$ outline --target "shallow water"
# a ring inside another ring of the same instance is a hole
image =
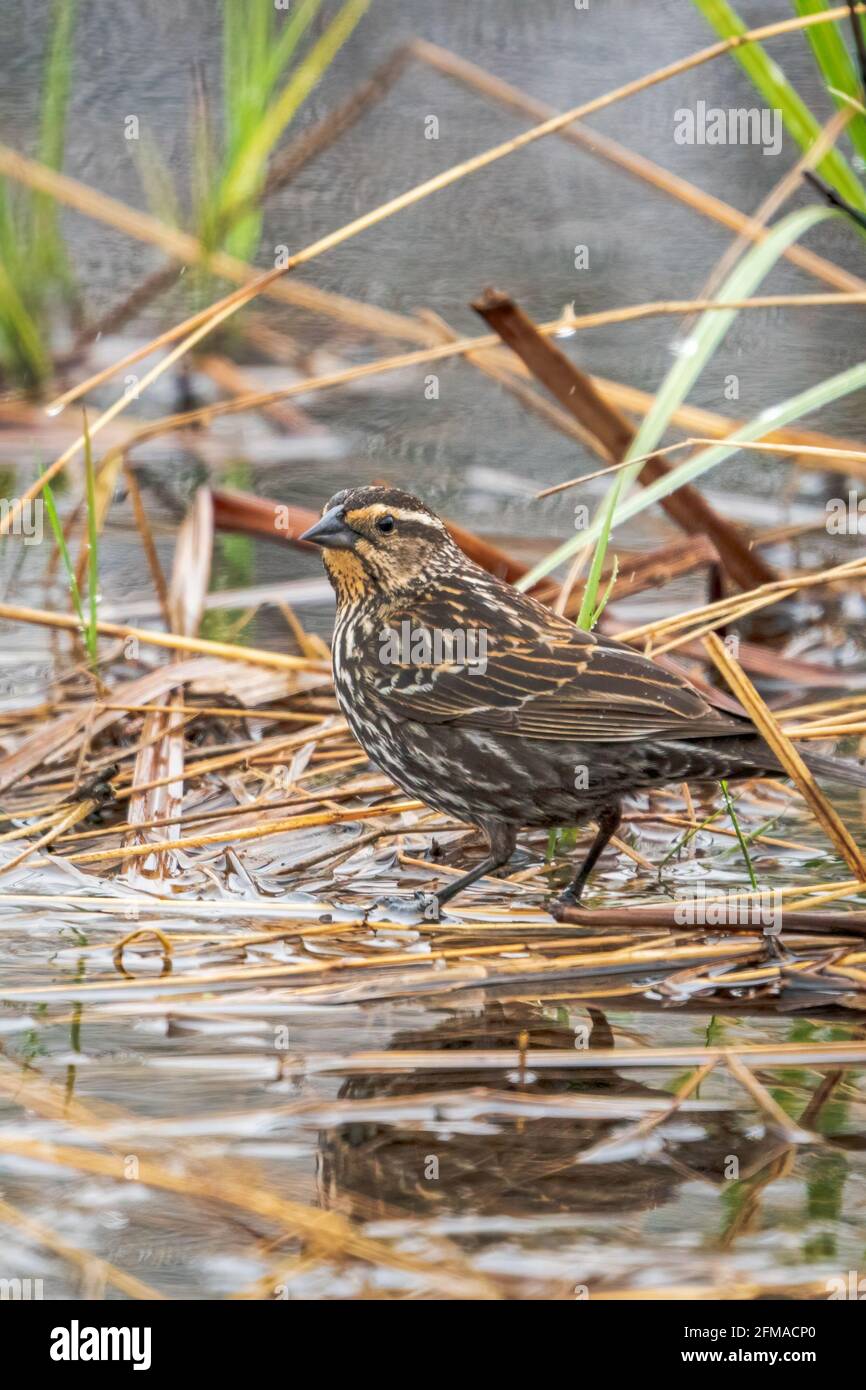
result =
[[[726,1076],[702,1086],[700,1099],[652,1136],[587,1163],[580,1156],[615,1127],[610,1115],[646,1115],[649,1102],[666,1103],[682,1069],[630,1070],[544,1073],[519,1088],[535,1100],[527,1116],[497,1116],[497,1100],[472,1107],[464,1099],[481,1085],[516,1092],[518,1077],[490,1079],[489,1072],[357,1077],[303,1076],[303,1058],[353,1049],[512,1045],[523,1027],[549,1045],[574,1045],[573,1025],[586,1021],[586,1011],[567,1002],[500,1005],[474,992],[446,1008],[425,1008],[409,1003],[290,1011],[272,1005],[262,1016],[217,1018],[216,1037],[194,1018],[173,1018],[170,1032],[133,1018],[106,1023],[79,1017],[72,1047],[68,1027],[38,1026],[23,1039],[40,1074],[84,1104],[106,1100],[139,1118],[111,1123],[106,1141],[128,1167],[152,1157],[196,1173],[205,1192],[211,1167],[278,1197],[349,1215],[364,1233],[394,1251],[421,1254],[430,1266],[453,1263],[470,1283],[492,1277],[501,1296],[563,1298],[623,1289],[806,1285],[858,1268],[864,1241],[863,1089],[852,1073],[825,1108],[817,1129],[833,1137],[789,1147],[743,1107],[743,1092]],[[178,1199],[133,1180],[112,1183],[29,1161],[4,1159],[4,1199],[50,1226],[63,1240],[115,1264],[165,1295],[191,1298],[224,1296],[271,1274],[271,1296],[280,1297],[279,1248],[259,1237],[256,1220],[190,1198]],[[353,1297],[430,1291],[430,1279],[359,1262],[321,1260],[291,1279],[288,1297]],[[719,1044],[861,1038],[863,1029],[807,1018],[713,1019],[712,1036]],[[604,1016],[618,1045],[705,1045],[709,1020],[682,1012],[660,1018],[611,1009]],[[3,1244],[7,1277],[42,1277],[48,1298],[81,1293],[81,1278],[13,1230]],[[791,1068],[773,1088],[774,1097],[796,1110],[807,1102],[819,1079],[813,1070]],[[274,1054],[265,1050],[276,1029],[289,1027],[293,1070],[278,1081]],[[614,1099],[606,1117],[573,1118],[555,1102]],[[31,1117],[24,1126],[29,1137],[63,1141],[65,1125]],[[362,1100],[355,1119],[335,1126],[327,1113],[332,1100]],[[5,1125],[22,1132],[17,1112],[7,1112]],[[310,1112],[292,1113],[302,1099]]]
[[[811,1007],[805,990],[778,1015],[771,1000],[720,1010],[657,994],[651,971],[639,996],[627,998],[618,975],[481,987],[471,965],[446,990],[428,972],[402,999],[353,975],[344,987],[197,990],[174,985],[149,946],[125,952],[124,964],[144,984],[119,990],[109,951],[125,932],[152,921],[177,935],[212,932],[195,962],[237,964],[232,938],[264,929],[238,891],[230,918],[107,915],[30,904],[0,908],[0,1134],[120,1155],[125,1181],[40,1162],[34,1151],[0,1155],[2,1200],[64,1241],[171,1297],[217,1298],[257,1284],[266,1297],[489,1296],[577,1298],[619,1290],[825,1287],[862,1263],[866,1225],[863,1068],[789,1066],[761,1075],[786,1114],[808,1118],[809,1137],[781,1139],[732,1075],[718,1066],[679,1112],[636,1137],[633,1124],[658,1112],[694,1066],[630,1067],[634,1049],[863,1041],[861,1011]],[[581,152],[550,139],[375,229],[306,270],[311,283],[404,313],[428,304],[461,333],[479,330],[468,304],[489,283],[507,287],[535,317],[698,293],[730,234]],[[438,401],[426,400],[421,371],[300,402],[325,433],[288,437],[257,418],[228,421],[207,444],[163,440],[136,453],[161,558],[169,566],[177,518],[201,478],[312,506],[349,481],[386,476],[419,489],[431,503],[527,557],[572,528],[571,495],[531,504],[530,492],[597,465],[463,362],[441,369]],[[321,116],[404,37],[419,33],[486,67],[560,109],[710,41],[690,5],[603,3],[579,13],[551,0],[475,0],[472,6],[380,0],[301,115],[303,125]],[[132,110],[182,171],[193,59],[215,84],[220,60],[212,5],[188,0],[180,24],[176,4],[97,0],[81,9],[67,171],[143,207],[134,156],[119,131]],[[402,78],[383,104],[279,196],[267,217],[261,265],[273,243],[300,246],[413,183],[523,128],[521,121],[426,69]],[[741,417],[859,360],[858,334],[840,329],[839,310],[813,309],[782,319],[773,311],[741,316],[690,400]],[[681,147],[672,138],[675,110],[694,103],[752,105],[751,89],[734,65],[713,64],[604,112],[596,127],[749,212],[790,163],[754,150]],[[707,495],[736,518],[764,528],[819,517],[842,479],[804,474],[799,497],[786,494],[789,466],[745,453],[707,480]],[[677,886],[742,887],[743,865],[727,842],[703,833],[691,854],[667,863],[663,882],[621,857],[609,857],[594,888],[598,905],[655,900]],[[325,633],[331,617],[315,560],[285,549],[218,537],[213,589],[314,580],[291,598],[309,626]],[[669,366],[677,323],[658,318],[562,342],[586,369],[653,391]],[[73,257],[95,314],[122,300],[160,258],[69,213]],[[118,1296],[108,1271],[52,1250],[5,1212],[0,1278],[42,1278],[46,1297]],[[0,45],[12,55],[0,99],[3,139],[23,148],[32,141],[43,35],[11,0],[0,0]],[[153,597],[127,499],[114,503],[102,552],[105,615],[146,623]],[[863,670],[863,596],[851,595],[824,610],[800,605],[787,653]],[[807,848],[755,854],[762,887],[845,877],[811,819],[791,812],[772,831]],[[371,1246],[347,1251],[344,1228],[325,1227],[302,1248],[267,1215],[203,1195],[223,1182],[349,1219]],[[266,318],[312,353],[310,371],[394,350],[395,345],[270,306]],[[310,878],[309,920],[334,898],[350,908],[400,884],[388,865],[360,860]],[[346,1069],[351,1054],[443,1051],[508,1048],[510,1061],[476,1070]],[[49,606],[63,597],[37,546],[0,552],[0,588],[15,601]],[[62,416],[36,437],[0,434],[3,491],[14,492],[78,425]],[[16,673],[6,704],[40,699],[52,650],[34,628],[0,649],[0,670]],[[703,587],[690,578],[618,606],[617,616],[633,623],[704,600]],[[820,535],[768,552],[784,568],[851,558],[860,542]],[[582,1059],[586,1047],[622,1049],[619,1066],[525,1067],[523,1050],[568,1049]],[[862,268],[862,246],[843,223],[813,232],[809,244],[853,271]],[[793,37],[773,49],[807,99],[824,111],[806,46]],[[177,317],[177,296],[98,349],[107,362]],[[291,962],[328,948],[314,937],[252,948],[246,959]],[[262,607],[241,640],[283,647],[286,628],[273,606]],[[863,393],[808,424],[862,435]],[[59,869],[14,884],[18,892],[83,892],[88,884]],[[639,824],[630,843],[658,865],[676,832]],[[673,537],[667,521],[645,516],[627,535],[631,547]],[[146,1162],[191,1179],[192,1194],[140,1180]],[[764,288],[795,293],[818,287],[784,263]],[[421,942],[409,927],[364,940],[370,950]],[[864,805],[851,795],[837,803],[862,843]],[[142,405],[144,414],[172,409],[179,381]],[[747,22],[774,18],[773,6],[740,4]],[[250,367],[251,382],[269,385],[286,373]],[[574,270],[575,244],[589,245],[590,270]],[[439,140],[423,139],[428,115],[439,117]],[[733,372],[741,390],[735,405],[723,393]],[[197,375],[191,388],[207,400],[213,387]],[[621,1146],[585,1156],[616,1133]],[[299,858],[308,841],[279,847]],[[767,812],[744,810],[749,829]],[[98,977],[103,995],[81,990]]]
[[[574,971],[534,984],[513,947],[501,961],[515,972],[514,983],[483,988],[469,956],[439,974],[424,965],[424,937],[410,927],[378,926],[343,938],[363,958],[390,950],[421,950],[420,968],[256,981],[256,970],[327,959],[327,937],[279,937],[294,922],[315,924],[328,901],[343,902],[348,923],[369,898],[370,876],[349,883],[351,860],[316,899],[292,897],[268,906],[174,904],[171,913],[74,907],[41,912],[4,904],[0,927],[5,1002],[0,1013],[0,1136],[107,1151],[123,1164],[121,1181],[40,1162],[36,1151],[2,1157],[3,1199],[67,1243],[131,1274],[150,1290],[172,1297],[217,1298],[253,1287],[266,1297],[600,1297],[615,1291],[762,1289],[788,1295],[826,1289],[857,1266],[866,1233],[863,1070],[806,1062],[757,1070],[798,1133],[781,1133],[721,1064],[674,1114],[664,1112],[707,1048],[863,1043],[860,1011],[813,1006],[807,993],[786,994],[780,1015],[771,995],[750,1006],[748,989],[717,1007],[661,984],[670,971]],[[201,1196],[223,1183],[351,1219],[353,1229],[376,1244],[372,1258],[338,1253],[276,1234],[268,1219]],[[8,1278],[42,1278],[46,1297],[118,1296],[104,1268],[81,1271],[12,1228],[3,1257]],[[775,831],[816,848],[778,858],[755,853],[762,888],[826,873],[819,835],[805,818],[791,816]],[[703,832],[693,853],[667,865],[663,894],[700,881],[709,890],[742,885],[739,867]],[[497,893],[490,887],[467,898],[468,919],[509,939],[579,935],[522,906],[510,922],[496,915]],[[660,897],[645,871],[612,856],[590,900],[597,905]],[[112,965],[111,949],[132,929],[169,932],[176,950],[168,975],[157,942],[140,938]],[[148,1162],[191,1180],[191,1193],[176,1194],[149,1180]],[[692,1049],[665,1065],[638,1065],[645,1048]],[[232,940],[270,927],[275,940],[239,950]],[[197,967],[218,973],[209,989],[183,979]],[[631,842],[660,857],[659,836],[637,832]],[[60,874],[42,874],[41,891],[62,889]],[[401,882],[386,866],[380,888],[395,891]]]

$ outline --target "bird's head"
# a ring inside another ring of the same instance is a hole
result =
[[[429,581],[431,577],[465,560],[442,521],[415,496],[397,489],[370,486],[340,491],[327,502],[320,520],[299,538],[322,546],[324,563],[340,603],[354,603],[376,590],[395,597]]]

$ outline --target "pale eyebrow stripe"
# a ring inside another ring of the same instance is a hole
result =
[[[350,510],[346,513],[347,521],[354,519],[360,521],[371,520],[383,515],[390,515],[397,519],[410,522],[416,522],[423,525],[435,526],[435,522],[429,513],[424,513],[388,506],[382,503],[375,503],[362,508]]]

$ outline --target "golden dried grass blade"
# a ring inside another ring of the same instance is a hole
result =
[[[738,663],[715,633],[709,633],[704,640],[704,646],[734,695],[745,708],[768,745],[795,783],[827,835],[847,864],[860,880],[866,879],[866,858],[836,811],[821,791],[807,765]]]

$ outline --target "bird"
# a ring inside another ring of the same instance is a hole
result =
[[[338,491],[326,505],[321,518],[298,539],[318,545],[337,599],[331,656],[337,700],[353,734],[370,759],[410,796],[483,832],[488,857],[435,893],[418,894],[423,918],[438,920],[442,907],[476,881],[507,865],[521,829],[570,827],[594,821],[597,833],[567,888],[552,906],[553,914],[580,901],[592,871],[621,822],[624,797],[670,784],[787,775],[748,717],[720,707],[682,675],[598,631],[586,631],[474,563],[456,544],[443,520],[420,499],[395,487],[362,486]],[[811,753],[806,763],[819,775],[866,787],[866,767]]]

